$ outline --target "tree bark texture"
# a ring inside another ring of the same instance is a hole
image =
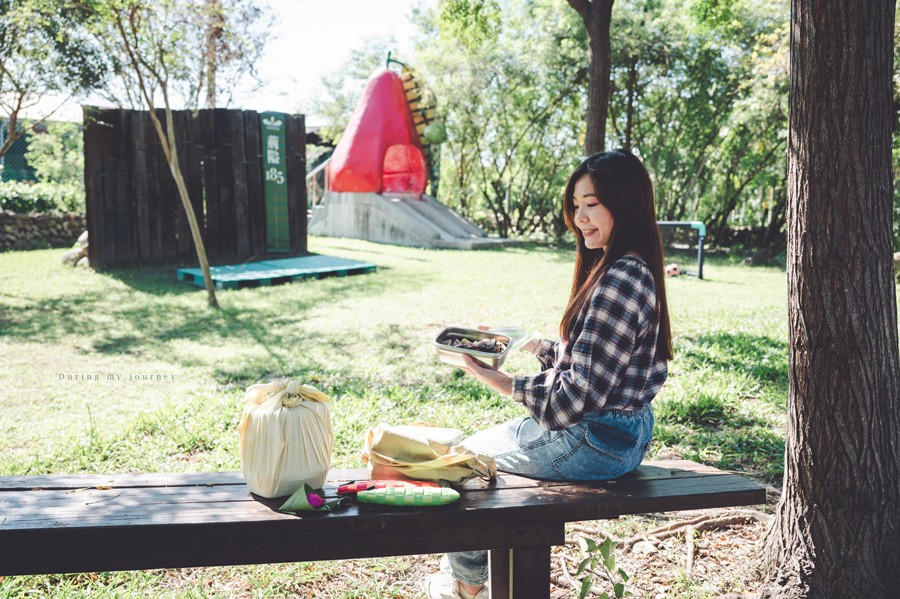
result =
[[[787,221],[790,347],[790,367],[784,487],[775,522],[766,539],[761,566],[771,576],[759,597],[895,598],[900,590],[900,362],[898,355],[897,304],[893,278],[891,220],[892,201],[891,152],[892,42],[895,2],[882,0],[792,0],[791,79]]]
[[[586,120],[585,153],[588,155],[605,150],[605,133],[610,91],[611,52],[610,35],[611,12],[615,0],[568,0],[570,5],[579,13],[585,25],[589,45],[588,96]]]

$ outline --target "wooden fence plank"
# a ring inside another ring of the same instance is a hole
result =
[[[133,262],[138,258],[137,237],[137,216],[135,212],[133,181],[134,158],[129,137],[126,132],[131,130],[133,120],[136,116],[134,110],[121,110],[122,124],[117,136],[118,152],[120,160],[116,176],[115,199],[116,224],[115,229],[116,243],[119,253],[119,262]]]
[[[101,232],[104,253],[108,258],[108,265],[115,264],[122,261],[116,244],[115,231],[116,220],[115,209],[115,190],[118,171],[121,160],[118,151],[117,137],[121,127],[121,109],[112,109],[104,112],[103,117],[104,128],[102,135],[103,171],[102,177],[103,183],[102,201],[103,205],[103,220]]]
[[[190,118],[190,111],[174,111],[173,114],[178,162],[186,186],[189,179],[189,147],[190,143],[187,128],[187,122]],[[172,249],[172,255],[181,256],[187,253],[189,247],[190,229],[187,215],[179,193],[175,194],[173,211],[174,221],[174,237]],[[178,191],[176,183],[176,192]]]
[[[301,255],[307,252],[307,204],[305,178],[306,169],[305,164],[305,120],[303,115],[288,115],[285,126],[287,188],[288,186],[288,206],[290,234],[290,250],[292,255]]]
[[[161,152],[159,145],[158,135],[148,112],[144,112],[141,124],[144,130],[145,148],[145,172],[147,187],[147,194],[148,200],[147,207],[149,250],[148,261],[159,257],[159,237],[158,232],[161,216],[159,206],[160,185],[158,173],[159,167],[159,156]]]
[[[259,114],[255,111],[244,111],[245,152],[247,159],[247,180],[248,212],[250,236],[250,256],[254,259],[263,255],[266,250],[265,227],[265,208],[261,137]]]
[[[129,135],[133,150],[134,166],[132,170],[133,186],[133,192],[135,200],[135,211],[137,246],[137,255],[139,260],[146,260],[150,258],[150,231],[149,208],[148,176],[146,166],[148,147],[144,122],[146,115],[143,111],[133,111],[132,116],[132,125]]]
[[[99,117],[99,111],[96,107],[83,106],[83,134],[85,159],[84,164],[84,171],[86,202],[86,223],[90,239],[98,241],[88,244],[88,252],[89,264],[96,269],[100,267],[99,261],[101,257],[98,251],[99,243],[99,222],[101,218],[98,213],[102,212],[101,203],[99,195],[102,188],[100,177],[102,170],[102,161],[100,155],[100,127],[97,121]]]
[[[160,219],[158,232],[159,256],[165,258],[174,256],[176,248],[176,231],[174,218],[180,205],[179,192],[167,158],[163,150],[162,143],[159,141],[159,169],[158,174],[160,182],[160,193],[159,197]],[[168,124],[165,109],[157,109],[156,114],[162,126],[164,134],[168,137]]]
[[[200,132],[205,148],[204,157],[203,182],[205,193],[205,202],[207,233],[206,244],[207,255],[210,259],[214,259],[222,255],[221,198],[219,186],[218,170],[219,166],[218,158],[219,152],[216,141],[216,134],[214,118],[214,110],[200,110]]]
[[[206,154],[205,142],[200,133],[200,118],[199,111],[192,112],[187,122],[187,129],[190,142],[187,185],[191,201],[197,221],[204,247],[207,243],[206,224],[206,217],[204,205],[203,164]],[[189,231],[186,242],[187,248],[184,257],[193,259],[196,254],[196,249]]]
[[[249,212],[247,193],[247,163],[245,143],[244,122],[241,111],[232,110],[227,113],[232,144],[231,153],[231,173],[233,184],[234,216],[236,226],[234,244],[234,249],[237,256],[247,256],[250,248],[250,236],[248,216]]]
[[[234,199],[234,188],[232,170],[232,137],[233,133],[230,129],[230,124],[227,110],[216,108],[214,114],[218,167],[218,176],[221,236],[220,243],[221,257],[234,257],[236,230]]]

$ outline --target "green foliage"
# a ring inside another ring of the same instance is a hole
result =
[[[11,212],[22,214],[34,212],[42,213],[55,212],[85,212],[85,202],[83,186],[72,183],[34,183],[10,181],[0,183],[0,209]]]
[[[619,0],[613,5],[611,90],[606,146],[630,148],[644,159],[655,185],[659,218],[669,220],[700,220],[707,223],[713,241],[734,224],[766,229],[756,242],[771,244],[783,229],[786,191],[789,8],[786,0],[734,0],[725,4],[700,0]],[[579,16],[565,0],[512,0],[501,5],[473,0],[447,1],[435,9],[419,9],[414,15],[420,34],[414,54],[404,59],[424,76],[437,97],[439,114],[446,127],[447,139],[441,146],[441,183],[439,199],[491,231],[506,235],[559,239],[566,233],[560,210],[560,195],[569,174],[583,152],[587,93],[586,32]],[[312,111],[328,120],[333,139],[338,137],[361,92],[364,80],[386,53],[388,45],[373,42],[338,73],[324,80],[328,94]],[[488,33],[460,44],[464,31]]]
[[[496,0],[442,0],[440,4],[440,31],[443,38],[452,43],[460,43],[468,49],[474,49],[483,44],[495,41],[501,32],[501,10]]]
[[[105,72],[96,48],[90,44],[80,23],[84,15],[82,5],[58,0],[0,0],[0,90],[4,103],[21,96],[27,104],[46,93],[70,90],[76,92],[88,91],[98,85]]]
[[[160,0],[153,2],[145,0],[95,0],[87,14],[87,25],[93,42],[101,51],[106,61],[111,76],[104,80],[103,95],[115,104],[143,109],[151,105],[156,107],[160,101],[168,109],[176,91],[190,85],[193,80],[192,68],[195,62],[197,17],[192,9],[193,5],[182,0]]]
[[[691,14],[699,24],[713,30],[713,29],[726,30],[740,22],[739,15],[742,7],[740,0],[694,0],[689,4]]]
[[[30,135],[28,148],[26,155],[28,162],[34,169],[39,181],[49,183],[58,183],[76,187],[84,194],[84,148],[82,128],[79,124],[53,121],[47,121],[46,132],[35,132]]]
[[[559,239],[565,229],[561,216],[559,195],[581,151],[584,124],[586,69],[581,63],[584,31],[578,16],[565,3],[554,1],[506,3],[499,17],[501,27],[494,41],[467,48],[436,34],[445,24],[436,13],[420,15],[419,25],[425,36],[418,48],[417,68],[424,74],[436,96],[448,137],[441,150],[441,185],[439,199],[489,229],[504,235],[537,235]]]
[[[600,565],[600,574],[612,585],[615,599],[620,599],[634,594],[626,590],[625,586],[630,578],[622,568],[616,569],[614,549],[617,543],[608,536],[599,547],[594,540],[586,539],[588,554],[579,565],[575,576],[579,576],[586,571],[590,574],[581,579],[582,583],[579,594],[579,599],[584,599],[590,591],[593,580],[592,576]],[[609,599],[609,593],[603,592],[598,596],[602,599]]]
[[[0,111],[6,118],[9,132],[1,138],[6,142],[0,145],[0,156],[4,155],[15,141],[34,127],[36,123],[50,116],[55,107],[46,109],[40,106],[41,100],[51,94],[81,93],[97,87],[104,76],[105,67],[96,49],[87,40],[81,23],[83,15],[82,5],[54,0],[0,0]],[[28,127],[18,127],[21,111],[27,108],[40,114]]]
[[[613,60],[609,131],[614,144],[635,149],[644,159],[655,184],[659,217],[668,220],[700,220],[707,223],[713,239],[732,224],[769,227],[771,239],[783,225],[786,185],[788,3],[746,0],[738,4],[676,0],[651,2],[627,1],[615,3],[614,12]]]

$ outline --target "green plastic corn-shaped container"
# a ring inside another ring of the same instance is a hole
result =
[[[357,492],[357,498],[360,502],[373,504],[401,506],[430,506],[445,505],[456,501],[460,496],[458,492],[451,488],[411,487],[397,487],[393,488],[383,488]]]

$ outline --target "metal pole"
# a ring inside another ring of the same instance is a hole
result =
[[[704,236],[699,236],[698,241],[698,278],[702,280],[703,278],[703,270],[704,248]]]

